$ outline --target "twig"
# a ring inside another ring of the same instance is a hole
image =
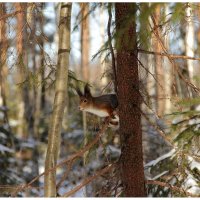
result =
[[[16,11],[12,13],[3,15],[4,16],[0,17],[0,21],[3,20],[4,20],[10,17],[13,17],[18,14],[24,12],[24,10],[20,10]]]
[[[142,49],[138,49],[138,52],[141,53],[149,54],[154,55],[158,55],[167,57],[170,56],[172,60],[173,59],[185,59],[196,60],[200,61],[200,58],[197,58],[183,55],[171,54],[159,52],[150,51]]]
[[[167,50],[164,44],[163,43],[162,39],[160,37],[158,33],[157,35],[157,31],[156,31],[152,28],[150,22],[149,25],[157,39],[166,55],[171,63],[172,63],[173,66],[176,70],[181,79],[196,92],[198,92],[196,91],[200,92],[200,89],[193,84],[185,78],[181,72],[180,71],[178,67],[174,62],[173,58],[169,55],[171,54],[168,54]],[[151,14],[151,18],[153,22],[155,27],[156,27],[156,23],[154,18]]]
[[[72,195],[78,191],[83,187],[98,177],[104,174],[113,168],[113,166],[115,165],[111,164],[109,165],[101,170],[100,170],[93,175],[89,177],[88,177],[80,184],[71,190],[67,192],[63,195],[61,196],[64,197],[68,197]]]
[[[55,170],[59,167],[60,167],[69,162],[71,162],[75,159],[82,156],[82,155],[97,143],[103,134],[106,130],[108,126],[109,121],[108,123],[104,123],[101,129],[97,134],[95,138],[83,148],[76,153],[72,155],[68,158],[62,161],[54,167],[49,169],[48,171],[42,173],[33,179],[28,183],[24,185],[19,185],[21,186],[17,187],[15,191],[12,195],[12,197],[16,196],[17,193],[27,188],[37,180],[44,175],[49,173]]]
[[[56,189],[57,187],[57,191],[61,186],[62,184],[66,179],[70,172],[72,165],[73,162],[69,162],[68,166],[66,167],[68,167],[61,179],[57,184]]]
[[[171,184],[155,180],[146,180],[146,184],[151,185],[158,185],[163,187],[167,187],[174,191],[176,191],[188,196],[195,197],[200,197],[197,195],[195,195],[191,193],[186,191],[183,189],[176,186],[172,186]]]
[[[140,111],[144,117],[153,127],[154,128],[155,128],[160,135],[167,143],[168,144],[172,147],[174,148],[174,146],[170,140],[165,134],[157,125],[152,123],[145,113],[143,113],[143,112],[140,108]]]

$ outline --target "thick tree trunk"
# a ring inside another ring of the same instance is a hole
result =
[[[136,9],[136,4],[134,3],[129,4],[125,3],[116,3],[116,30],[119,34],[117,40],[117,79],[118,85],[117,92],[119,103],[119,108],[120,128],[119,130],[121,138],[121,161],[120,163],[121,175],[124,191],[124,196],[129,197],[140,197],[145,196],[145,188],[144,171],[143,164],[142,141],[141,118],[140,107],[141,101],[141,97],[139,91],[139,83],[138,68],[137,57],[136,34],[136,25],[135,21]],[[132,15],[131,21],[129,20],[130,15]]]
[[[53,110],[52,119],[48,137],[48,145],[45,164],[45,170],[46,172],[51,168],[56,166],[57,161],[59,153],[60,145],[61,128],[63,115],[64,114],[65,98],[67,90],[68,74],[69,59],[70,47],[70,35],[71,31],[70,26],[71,22],[71,11],[72,3],[61,3],[60,13],[59,28],[59,33],[58,60],[56,76],[55,94]],[[45,175],[45,180],[44,184],[45,190],[45,197],[56,197],[57,192],[56,189],[56,170]]]

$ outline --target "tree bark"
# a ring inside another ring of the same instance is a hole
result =
[[[103,51],[100,57],[101,74],[102,78],[101,79],[101,86],[104,87],[106,86],[108,81],[106,75],[106,63],[105,61],[106,53],[107,52]],[[102,48],[105,43],[105,23],[104,25],[105,17],[104,10],[104,6],[103,2],[100,8],[100,30],[101,42],[101,46]]]
[[[81,25],[81,62],[82,76],[84,80],[84,81],[88,82],[89,80],[89,15],[88,17],[89,9],[89,3],[82,3],[80,4],[81,10],[81,20],[82,18]],[[87,127],[86,112],[83,112],[83,120],[84,138],[84,142],[86,145],[87,141]],[[85,158],[87,156],[87,152],[84,157]],[[85,163],[85,159],[84,158],[84,163]]]
[[[9,127],[9,123],[7,110],[6,89],[7,71],[6,65],[7,57],[7,52],[8,44],[6,34],[6,19],[0,21],[0,105],[4,107],[4,114],[3,119],[4,123],[6,123]],[[6,12],[5,3],[0,3],[0,15],[3,16],[7,13]]]
[[[59,37],[58,56],[58,60],[56,76],[55,94],[53,110],[52,119],[48,137],[48,145],[45,163],[45,171],[47,172],[48,170],[56,165],[59,153],[61,130],[62,118],[63,118],[65,102],[65,98],[67,90],[68,74],[69,59],[70,47],[70,40],[71,26],[70,28],[71,20],[71,11],[72,3],[61,3],[60,13],[59,28]],[[46,174],[44,183],[45,193],[45,197],[56,197],[57,192],[56,189],[56,171]]]
[[[17,11],[23,10],[23,12],[19,12],[17,15],[17,41],[18,61],[18,82],[22,84],[20,88],[19,89],[20,97],[19,95],[18,114],[18,119],[20,124],[19,124],[17,132],[24,138],[27,138],[29,118],[30,112],[30,106],[29,91],[26,81],[25,83],[27,76],[27,70],[28,63],[27,58],[27,54],[25,50],[27,47],[24,42],[27,42],[27,37],[26,39],[27,33],[27,29],[26,31],[27,26],[26,21],[26,15],[27,3],[15,3],[15,7]]]
[[[164,113],[165,109],[165,88],[164,75],[165,75],[163,67],[163,60],[161,56],[157,55],[155,55],[155,70],[157,82],[156,87],[156,96],[157,108],[157,112],[158,116],[162,117]],[[161,52],[162,50],[160,43],[157,38],[161,36],[160,31],[158,26],[160,21],[161,15],[161,6],[158,4],[155,9],[154,18],[155,22],[154,24],[155,32],[157,36],[154,35],[153,40],[153,45],[154,51],[158,51]]]
[[[172,93],[172,80],[173,74],[172,69],[172,65],[168,58],[166,57],[164,57],[163,60],[163,66],[166,73],[165,74],[164,78],[165,96],[166,97],[165,104],[165,114],[167,114],[171,113],[172,101],[171,103]],[[170,48],[169,39],[169,34],[166,34],[164,37],[164,44],[166,48],[168,51],[168,53]],[[164,7],[165,14],[166,18],[165,21],[169,20],[169,15],[168,15],[170,12],[169,8],[169,4],[165,4]],[[165,31],[167,31],[167,27],[166,26]]]
[[[89,3],[82,3],[80,4],[81,10],[81,20],[82,18],[81,25],[81,67],[83,80],[87,82],[89,81],[89,41],[89,14],[88,16],[89,10]],[[84,145],[86,145],[88,141],[87,122],[87,114],[84,110],[82,114],[83,123],[84,141]],[[88,151],[84,153],[83,160],[85,166],[86,164],[87,157],[88,155]],[[88,196],[87,191],[87,186],[83,189],[85,189],[85,193],[87,197]],[[85,172],[85,176],[87,176],[87,172]]]
[[[188,3],[186,10],[186,12],[187,22],[186,27],[185,44],[186,56],[194,57],[194,53],[195,43],[194,45],[195,39],[194,23],[193,20],[193,11],[190,4]],[[191,83],[195,84],[194,78],[196,73],[195,74],[194,61],[192,60],[187,59],[187,64],[189,75],[189,76]],[[195,95],[194,94],[191,89],[190,87],[189,89],[189,93],[191,97]]]
[[[145,191],[144,169],[143,166],[142,140],[141,119],[140,107],[141,101],[141,97],[139,91],[139,83],[138,68],[137,57],[136,34],[136,24],[135,20],[136,10],[136,3],[116,3],[115,5],[116,11],[116,30],[118,34],[117,43],[117,80],[118,84],[117,92],[119,104],[119,108],[120,128],[119,130],[121,139],[121,156],[120,163],[121,177],[124,190],[124,197],[139,197],[146,196]]]
[[[89,81],[89,47],[89,15],[88,17],[89,9],[89,3],[81,3],[81,20],[82,18],[81,25],[81,54],[82,54],[81,58],[81,62],[82,76],[85,81]]]

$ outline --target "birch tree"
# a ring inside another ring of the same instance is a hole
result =
[[[46,157],[45,164],[45,171],[48,172],[51,168],[56,166],[57,161],[59,154],[60,143],[61,131],[62,120],[64,112],[65,98],[67,90],[68,74],[69,61],[70,45],[70,41],[71,27],[70,27],[72,3],[61,3],[60,11],[59,30],[58,29],[59,34],[58,57],[56,76],[55,95],[53,108],[53,112],[48,137],[48,144]],[[56,189],[56,172],[55,170],[45,175],[44,183],[45,197],[56,197],[57,192]]]
[[[186,16],[187,20],[186,31],[185,39],[186,49],[186,56],[194,57],[194,43],[195,39],[194,32],[194,23],[192,19],[192,12],[193,12],[190,4],[188,4],[186,10]],[[194,61],[189,59],[187,59],[187,63],[189,74],[190,80],[193,81],[194,75]]]

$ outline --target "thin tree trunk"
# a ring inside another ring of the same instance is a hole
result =
[[[172,70],[172,66],[168,58],[166,57],[164,57],[163,60],[163,64],[165,68],[165,74],[164,78],[165,84],[164,82],[165,92],[166,99],[165,102],[165,114],[167,113],[168,115],[171,111],[171,108],[172,104],[171,100],[172,96],[172,76],[173,78]],[[169,33],[167,33],[164,38],[164,43],[167,50],[169,50]],[[169,4],[166,3],[164,6],[165,12],[165,16],[167,16],[166,21],[169,19],[169,15],[168,14],[170,13],[169,8]],[[167,30],[166,28],[165,30]]]
[[[41,99],[40,101],[41,105],[41,109],[44,113],[46,101],[45,98],[46,93],[45,86],[45,69],[44,58],[45,60],[44,55],[44,40],[45,39],[41,38],[40,43],[40,50],[41,54],[40,59],[41,75],[41,79],[42,83],[41,88]],[[40,20],[40,26],[41,34],[43,37],[44,33],[43,31],[44,27],[44,17],[41,13]],[[43,10],[44,4],[45,3],[41,3],[41,10]]]
[[[124,197],[140,197],[145,196],[145,188],[144,171],[143,164],[142,141],[141,118],[140,107],[141,101],[141,97],[139,91],[139,81],[138,68],[137,57],[136,34],[136,24],[135,20],[136,12],[136,4],[134,3],[126,4],[128,3],[115,3],[116,21],[116,29],[117,33],[122,33],[118,36],[117,53],[117,80],[118,84],[117,92],[119,103],[119,107],[120,129],[119,129],[121,140],[121,155],[120,164],[121,176],[124,192]],[[131,17],[129,16],[132,15],[132,22],[127,24],[127,16]]]
[[[161,56],[157,55],[155,55],[155,64],[157,84],[156,85],[156,96],[157,108],[157,112],[158,116],[162,117],[164,113],[165,109],[165,96],[164,77],[165,72],[164,74],[163,63],[162,65],[163,60]],[[155,21],[154,27],[156,24],[155,31],[157,36],[159,37],[161,36],[160,31],[158,26],[160,21],[161,15],[161,6],[159,5],[156,6],[154,17]],[[161,52],[162,50],[161,46],[156,36],[154,36],[153,44],[155,52],[156,51],[157,51]]]
[[[84,81],[88,82],[89,80],[89,16],[87,16],[89,12],[89,3],[81,3],[81,20],[82,18],[81,27],[81,62],[82,76],[84,80]],[[87,127],[86,116],[86,112],[83,112],[83,120],[84,138],[85,138],[84,141],[85,145],[87,142]],[[85,157],[88,154],[85,154],[84,159]],[[84,161],[85,163],[85,158]]]
[[[25,42],[27,42],[26,38],[27,34],[26,29],[26,14],[27,4],[25,3],[15,3],[16,12],[17,11],[22,10],[25,12],[21,12],[17,14],[17,41],[18,61],[18,77],[19,83],[22,83],[21,87],[19,88],[20,96],[19,95],[18,113],[19,126],[17,131],[23,138],[27,138],[28,136],[28,126],[30,106],[29,94],[29,90],[26,82],[24,83],[27,77],[27,65],[28,63],[27,58],[27,54],[25,50],[26,48]]]
[[[8,45],[6,35],[6,20],[1,20],[0,23],[0,96],[0,105],[4,107],[4,117],[3,115],[4,123],[6,123],[9,127],[9,123],[7,109],[7,104],[6,95],[7,97],[6,90],[7,70],[6,68],[7,52]],[[5,3],[0,3],[0,16],[2,16],[6,14],[5,5]]]
[[[100,30],[101,42],[101,46],[100,44],[101,48],[105,43],[105,28],[104,19],[105,21],[104,15],[105,17],[104,12],[104,5],[103,2],[100,8]],[[106,55],[105,51],[103,51],[100,58],[101,72],[102,75],[101,84],[104,88],[105,87],[108,81],[107,82],[107,77],[105,76],[106,68],[106,64],[105,59],[104,61]]]
[[[89,3],[81,3],[81,20],[82,18],[81,25],[81,54],[82,54],[81,58],[81,62],[82,76],[85,81],[89,81],[90,74],[89,73],[89,15],[88,17],[89,9]]]
[[[71,20],[71,11],[72,3],[61,3],[60,13],[59,28],[59,33],[58,60],[56,76],[55,94],[53,110],[52,119],[48,137],[48,145],[45,163],[45,171],[47,172],[50,168],[55,167],[59,154],[60,145],[61,129],[62,122],[64,111],[66,91],[67,91],[68,73],[69,62],[70,44],[70,36],[71,32],[70,28]],[[45,197],[56,197],[57,192],[56,189],[56,171],[51,172],[45,175],[44,185],[45,191]]]
[[[194,43],[195,39],[194,24],[192,17],[192,11],[191,4],[190,6],[188,2],[188,4],[186,9],[187,23],[186,27],[185,44],[186,56],[189,56],[194,57]],[[194,65],[194,61],[189,59],[187,59],[187,64],[189,75],[190,80],[193,84],[195,83],[194,78],[195,74]],[[191,90],[191,88],[189,88],[189,92],[191,97],[193,96],[193,94]]]
[[[89,3],[82,3],[80,4],[81,10],[81,50],[81,62],[82,76],[84,81],[88,82],[89,80],[89,15],[88,17],[89,9]],[[82,114],[83,124],[84,140],[84,144],[87,144],[88,140],[87,123],[87,115],[85,111]],[[85,166],[86,164],[86,160],[88,153],[88,151],[84,153],[83,160]],[[85,187],[85,193],[87,197],[87,187]],[[87,175],[87,173],[84,174]]]

